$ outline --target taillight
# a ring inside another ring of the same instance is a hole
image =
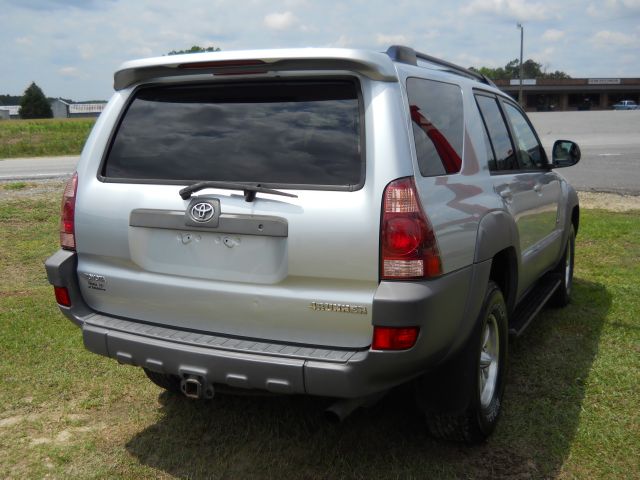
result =
[[[380,275],[381,279],[414,279],[435,277],[441,274],[442,270],[439,251],[435,236],[429,221],[420,205],[413,177],[407,177],[390,182],[385,189],[383,199],[383,211],[381,227],[381,258]]]
[[[414,346],[418,337],[419,327],[392,327],[374,326],[373,339],[371,347],[374,350],[405,350]]]
[[[60,234],[60,244],[63,249],[72,250],[76,249],[74,220],[75,214],[75,205],[78,177],[76,171],[66,184],[66,185],[63,195],[61,209]]]
[[[68,289],[65,287],[54,286],[54,290],[56,301],[59,304],[63,306],[70,307],[71,305],[71,301]]]

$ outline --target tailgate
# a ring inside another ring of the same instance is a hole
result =
[[[84,298],[93,309],[111,315],[204,332],[259,339],[348,348],[369,346],[371,339],[371,307],[378,280],[378,229],[380,205],[364,187],[364,157],[362,145],[362,104],[356,79],[337,79],[322,81],[280,81],[140,88],[134,95],[110,145],[109,152],[96,179],[80,179],[76,217],[79,280]],[[265,186],[297,195],[294,199],[261,192],[248,202],[241,190],[207,188],[183,200],[178,190],[199,181],[222,181]]]

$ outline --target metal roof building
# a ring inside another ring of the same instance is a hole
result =
[[[107,102],[93,103],[71,103],[59,98],[51,102],[54,118],[73,118],[92,117],[96,117],[101,113]]]
[[[12,105],[8,106],[0,105],[0,119],[2,119],[19,118],[19,114],[20,106],[18,105]]]

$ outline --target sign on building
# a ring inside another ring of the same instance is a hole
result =
[[[536,84],[536,79],[522,79],[522,85],[529,86],[537,85]],[[513,86],[519,86],[520,84],[520,80],[518,79],[511,79],[510,81],[510,85]]]
[[[621,83],[621,79],[619,78],[589,78],[588,80],[588,84],[591,85],[617,85]]]

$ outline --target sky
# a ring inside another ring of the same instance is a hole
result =
[[[532,58],[549,71],[562,70],[574,77],[640,77],[640,0],[323,0],[0,0],[0,94],[20,95],[34,81],[47,96],[69,98],[76,101],[108,99],[113,92],[113,72],[126,60],[163,55],[173,50],[189,49],[192,45],[217,47],[225,51],[242,49],[304,47],[331,47],[364,48],[382,52],[391,44],[402,44],[465,66],[499,67],[520,56],[520,22],[524,28],[524,59]]]

